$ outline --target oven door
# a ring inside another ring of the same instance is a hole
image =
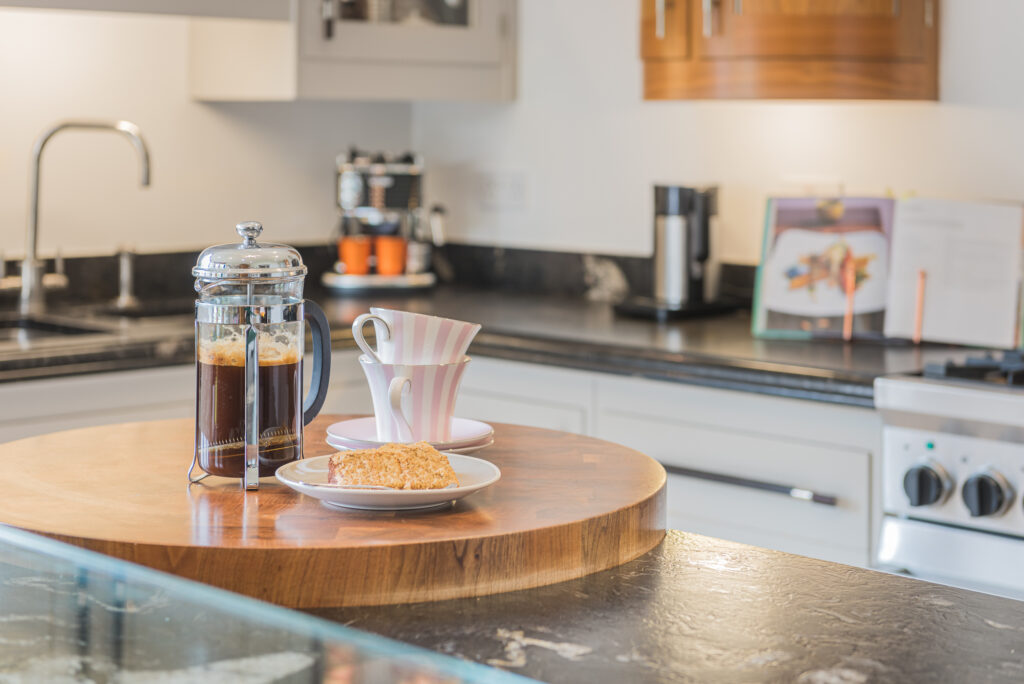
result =
[[[883,521],[876,559],[877,569],[894,572],[937,583],[1017,599],[1024,599],[1024,574],[1020,570],[1024,565],[1024,539],[978,531],[966,530],[928,522],[887,516]]]

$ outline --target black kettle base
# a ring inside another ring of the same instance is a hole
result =
[[[660,321],[676,320],[714,316],[733,312],[740,307],[737,303],[725,300],[706,302],[690,303],[679,306],[672,306],[663,301],[657,300],[651,297],[633,297],[615,305],[616,313],[632,317],[652,319]]]

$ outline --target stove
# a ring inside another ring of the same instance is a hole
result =
[[[1024,493],[1024,359],[1019,352],[1007,352],[999,356],[989,355],[970,358],[964,363],[929,364],[922,377],[896,376],[875,380],[875,402],[884,420],[881,485],[884,516],[875,560],[876,566],[951,585],[1024,599]]]
[[[1017,350],[967,357],[964,362],[928,363],[922,373],[926,378],[971,380],[996,384],[1024,387],[1024,352]]]

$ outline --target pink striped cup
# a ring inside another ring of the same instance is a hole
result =
[[[382,364],[373,362],[368,356],[362,355],[359,360],[370,387],[374,409],[378,440],[390,442],[410,442],[421,441],[438,442],[451,440],[451,424],[460,383],[470,358],[465,356],[458,363],[442,364]]]
[[[378,363],[391,364],[439,364],[458,363],[464,356],[481,325],[428,315],[373,307],[369,313],[360,315],[353,323],[353,335],[358,346],[365,354]],[[377,348],[373,349],[364,338],[363,329],[366,321],[373,321],[375,331]]]

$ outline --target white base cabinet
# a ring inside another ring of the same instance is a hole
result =
[[[455,415],[462,417],[534,426],[589,435],[630,446],[657,459],[668,468],[668,527],[849,564],[868,566],[880,517],[880,496],[876,489],[881,423],[876,413],[870,410],[532,364],[474,357],[464,377]],[[80,376],[0,385],[0,442],[60,430],[117,422],[193,416],[195,367],[185,366]],[[323,411],[327,413],[372,414],[372,401],[354,349],[332,353],[332,379]],[[835,505],[818,504],[757,486],[767,484],[834,497]],[[698,472],[701,476],[671,474],[676,467]],[[730,481],[710,481],[708,475]]]
[[[195,366],[191,364],[160,368],[74,376],[59,378],[0,384],[0,443],[56,431],[114,423],[187,417],[193,417],[195,410]]]
[[[595,374],[540,365],[473,357],[463,379],[456,408],[456,416],[491,422],[503,422],[570,432],[578,434],[592,434],[593,427],[591,422]]]
[[[195,366],[188,364],[170,367],[73,376],[59,378],[0,384],[0,443],[55,431],[122,422],[195,417]],[[369,391],[357,361],[358,351],[332,352],[332,376],[323,413],[372,413]],[[311,363],[305,363],[305,388],[308,392]]]
[[[881,428],[873,411],[653,381],[616,378],[599,378],[596,436],[633,447],[661,461],[669,471],[668,496],[668,527],[854,565],[868,566],[872,532],[872,462]],[[836,503],[819,503],[799,497],[812,493]],[[671,474],[674,467],[698,472],[691,475]],[[773,484],[793,493],[768,489]]]
[[[358,358],[361,352],[357,350],[333,351],[330,385],[322,412],[333,414],[372,414],[373,410],[371,397],[367,383],[359,363]],[[305,364],[306,381],[304,386],[308,392],[311,364]]]
[[[881,427],[877,414],[871,410],[739,392],[476,357],[467,371],[456,410],[459,416],[578,432],[629,446],[656,458],[670,470],[674,467],[745,481],[744,485],[671,474],[668,479],[668,527],[863,567],[870,564],[872,541],[881,518],[875,486]],[[835,506],[751,487],[749,483],[778,485],[835,499]]]

